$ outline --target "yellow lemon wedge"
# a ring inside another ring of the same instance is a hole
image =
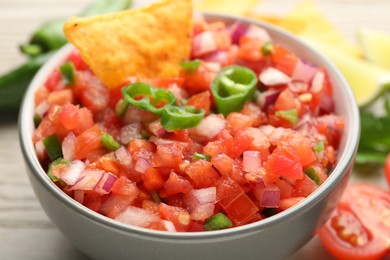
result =
[[[232,14],[237,15],[241,15],[250,8],[256,5],[259,1],[260,0],[238,0],[240,1],[234,0],[200,0],[195,2],[195,9],[202,11],[211,11],[221,13]]]
[[[350,86],[354,94],[359,107],[364,107],[374,102],[381,94],[390,89],[390,70],[387,70],[382,67],[367,61],[360,59],[341,51],[340,49],[335,48],[331,45],[321,42],[309,37],[300,37],[306,42],[325,56],[339,69],[346,79]]]
[[[361,44],[365,58],[370,61],[382,66],[390,71],[390,33],[386,33],[381,31],[374,30],[367,28],[360,28],[357,32],[357,41]]]

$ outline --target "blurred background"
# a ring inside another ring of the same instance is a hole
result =
[[[385,68],[390,62],[389,45],[382,47],[387,38],[381,34],[390,35],[390,0],[319,0],[315,1],[295,0],[246,0],[234,1],[212,0],[199,0],[195,3],[199,9],[248,16],[274,23],[306,40],[313,42],[326,53],[330,50],[331,56],[347,78],[357,79],[360,84],[351,85],[357,96],[358,103],[363,110],[383,114],[382,106],[384,94],[378,99],[378,93],[385,88],[390,80],[390,68]],[[19,148],[17,130],[17,111],[4,111],[0,111],[0,259],[8,260],[21,259],[88,259],[67,241],[51,223],[41,208],[31,188],[24,168],[22,156]],[[27,61],[28,57],[20,53],[19,46],[28,41],[30,35],[45,21],[68,17],[77,14],[94,0],[0,0],[0,76]],[[383,175],[383,160],[375,163],[364,163],[355,167],[351,181],[371,182],[383,187],[387,187]],[[316,237],[290,259],[333,259],[325,250]],[[147,5],[151,0],[133,0],[133,6]],[[389,62],[383,61],[382,57],[387,52]],[[335,48],[338,55],[331,55]],[[380,53],[372,53],[373,49]],[[371,101],[374,105],[368,106]],[[359,76],[363,75],[361,81]]]

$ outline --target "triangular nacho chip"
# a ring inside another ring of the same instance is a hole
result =
[[[80,52],[82,57],[92,70],[103,82],[107,87],[111,88],[119,86],[129,77],[135,76],[149,78],[166,78],[178,76],[180,68],[180,63],[189,58],[191,47],[192,23],[192,0],[165,0],[143,8],[126,10],[121,12],[85,18],[72,17],[64,24],[64,31],[67,38]]]

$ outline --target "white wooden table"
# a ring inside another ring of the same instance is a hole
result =
[[[19,148],[17,130],[17,114],[5,114],[0,112],[0,260],[37,259],[37,260],[54,259],[62,260],[69,259],[88,259],[85,255],[76,249],[56,228],[50,221],[43,211],[30,186],[25,170],[22,156]],[[25,58],[18,52],[18,45],[24,42],[32,31],[45,20],[61,17],[67,17],[76,13],[91,1],[87,0],[0,0],[0,74],[23,62]],[[366,26],[390,32],[390,0],[318,0],[324,12],[348,38],[353,38],[357,27]],[[333,259],[315,238],[290,259]],[[380,168],[364,180],[385,186]],[[292,0],[271,0],[275,9],[291,4]],[[355,172],[354,180],[361,178]],[[140,4],[142,0],[134,1]]]

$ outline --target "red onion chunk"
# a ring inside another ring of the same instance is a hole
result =
[[[305,63],[300,60],[299,60],[296,65],[295,69],[292,76],[292,80],[295,81],[301,81],[306,83],[310,83],[317,71],[317,68]]]
[[[246,37],[255,38],[262,40],[265,42],[267,42],[271,41],[271,38],[269,34],[265,29],[253,24],[251,25],[250,25],[245,34]]]
[[[136,123],[131,123],[121,128],[119,136],[119,142],[125,145],[127,145],[130,141],[134,139],[140,138],[142,137],[141,133],[142,129],[142,124],[138,122],[134,122]]]
[[[74,145],[76,137],[75,136],[73,132],[70,132],[64,139],[62,143],[63,158],[66,160],[71,161],[75,160],[75,152]]]
[[[280,189],[275,184],[271,186],[265,188],[261,188],[254,190],[255,197],[259,200],[260,204],[261,207],[268,208],[275,208],[279,207],[280,201]]]
[[[47,158],[47,153],[44,145],[42,140],[38,141],[35,145],[35,149],[37,156],[39,160],[44,160],[46,156]]]
[[[101,194],[105,194],[109,193],[112,187],[117,179],[117,177],[113,174],[109,172],[105,172],[98,184],[96,186],[94,190],[98,193]]]
[[[149,228],[155,226],[164,225],[161,219],[156,215],[152,212],[144,209],[132,206],[128,206],[125,210],[118,215],[115,219],[116,220],[123,223],[136,226],[145,228]]]
[[[191,133],[197,136],[204,137],[210,140],[214,138],[225,126],[225,120],[223,116],[215,114],[211,114],[206,117],[202,119],[198,126],[191,130]]]
[[[272,67],[269,67],[262,71],[260,75],[259,74],[259,79],[264,85],[268,86],[272,86],[284,84],[287,84],[291,82],[291,78],[282,72]]]
[[[105,172],[103,170],[93,169],[86,169],[81,173],[80,177],[74,185],[69,188],[69,190],[83,190],[85,191],[90,190],[94,190],[97,185],[104,175]]]
[[[46,101],[42,101],[35,109],[35,114],[39,115],[42,119],[43,118],[45,114],[46,114],[50,107],[50,104]]]
[[[256,102],[261,108],[265,108],[274,103],[278,97],[281,91],[282,90],[276,89],[272,89],[272,88],[260,93],[260,94],[257,98]]]
[[[131,167],[132,159],[130,155],[127,151],[125,147],[121,146],[120,148],[115,151],[115,155],[117,159],[121,162],[121,164],[128,168]]]
[[[166,220],[162,220],[162,222],[166,230],[170,232],[177,232],[177,231],[173,223],[173,222]]]
[[[215,41],[213,33],[210,31],[205,31],[194,36],[192,40],[192,57],[199,57],[206,54],[214,51],[217,50],[217,45]]]
[[[320,71],[318,71],[314,76],[312,81],[310,90],[314,93],[318,93],[322,90],[324,82],[325,76],[324,72]]]
[[[149,161],[141,157],[136,161],[134,169],[136,169],[134,170],[140,173],[145,173],[147,169],[151,167],[152,165]]]
[[[216,187],[208,187],[210,188],[198,189],[194,189],[190,191],[186,198],[187,203],[189,207],[189,211],[191,215],[191,219],[201,221],[205,220],[213,215],[216,201]]]
[[[84,162],[83,162],[79,160],[74,160],[76,161],[72,161],[66,171],[65,171],[60,174],[62,175],[58,177],[67,184],[70,185],[74,185],[79,179],[81,175],[84,170],[85,166]]]
[[[246,172],[256,172],[261,166],[261,153],[258,151],[245,151],[243,154],[243,170]]]
[[[288,84],[288,88],[293,92],[298,93],[306,93],[309,87],[310,86],[306,83],[301,81],[293,81]]]
[[[243,23],[239,21],[238,21],[234,23],[228,28],[230,34],[231,40],[233,44],[238,44],[241,37],[246,34],[247,30],[247,26]]]
[[[203,60],[206,62],[216,63],[221,64],[227,60],[228,56],[228,52],[226,51],[221,50],[217,50],[217,51],[211,53],[203,57]]]

